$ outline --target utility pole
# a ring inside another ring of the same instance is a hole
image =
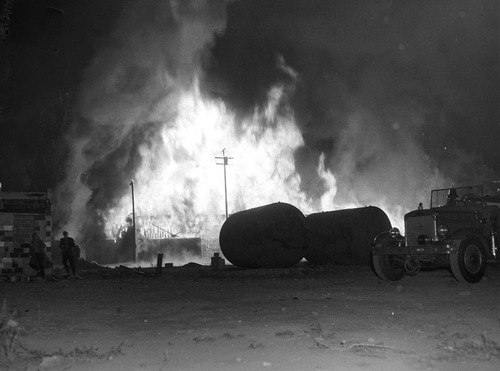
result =
[[[233,159],[233,157],[227,157],[225,154],[225,149],[226,151],[225,147],[222,151],[222,157],[215,157],[215,159],[222,159],[224,163],[215,163],[218,165],[223,165],[224,169],[224,181],[225,201],[225,217],[226,221],[228,217],[228,208],[227,193],[227,189],[226,170],[226,166],[230,164],[228,164],[229,159]]]
[[[135,209],[134,190],[134,182],[132,179],[129,184],[131,188],[132,202],[132,213],[133,233],[133,237],[134,257],[134,263],[136,259],[136,218]]]

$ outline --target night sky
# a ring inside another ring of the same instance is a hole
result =
[[[305,143],[293,153],[297,171],[301,176],[301,189],[318,198],[325,189],[315,172],[320,154],[325,154],[325,166],[339,177],[339,197],[353,191],[386,193],[392,186],[400,198],[413,185],[421,186],[423,177],[446,179],[456,185],[500,181],[499,149],[500,145],[500,2],[492,0],[406,1],[261,0],[227,1],[15,0],[9,17],[5,12],[7,1],[1,0],[3,29],[8,31],[0,45],[0,180],[5,191],[61,190],[57,198],[64,203],[75,197],[68,189],[74,175],[90,190],[89,208],[95,210],[113,206],[113,198],[128,191],[128,181],[143,163],[140,147],[153,140],[161,122],[154,114],[159,103],[174,99],[173,89],[193,83],[193,76],[200,76],[200,90],[206,99],[222,100],[236,116],[235,125],[265,107],[269,89],[279,84],[288,94],[279,109],[292,111]],[[78,174],[79,162],[85,163],[85,171]],[[272,120],[262,125],[275,125]]]

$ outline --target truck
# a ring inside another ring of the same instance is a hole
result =
[[[431,191],[430,207],[426,210],[420,202],[417,209],[409,212],[404,217],[405,236],[401,234],[399,229],[394,227],[377,235],[372,243],[372,262],[375,273],[383,280],[397,281],[408,275],[416,275],[422,270],[447,267],[458,281],[466,283],[475,283],[480,281],[484,276],[488,263],[500,261],[498,246],[500,227],[500,191],[492,195],[484,195],[482,185],[469,186],[437,189]]]

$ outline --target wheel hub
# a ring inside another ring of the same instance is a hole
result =
[[[477,273],[480,269],[482,261],[481,260],[481,255],[479,251],[479,248],[475,245],[469,245],[466,249],[464,253],[464,263],[467,270],[468,271],[473,274]]]

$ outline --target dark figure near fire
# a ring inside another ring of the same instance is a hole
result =
[[[63,238],[60,239],[60,247],[61,251],[62,263],[64,266],[66,272],[66,276],[69,276],[70,272],[71,267],[71,272],[75,278],[80,278],[76,273],[77,246],[76,246],[73,238],[69,237],[68,232],[64,230],[63,234]]]
[[[32,239],[30,249],[30,254],[32,258],[30,262],[30,266],[37,271],[37,274],[43,278],[45,278],[45,267],[49,265],[50,261],[47,255],[46,250],[46,246],[44,242],[40,239],[37,233],[32,233]]]

